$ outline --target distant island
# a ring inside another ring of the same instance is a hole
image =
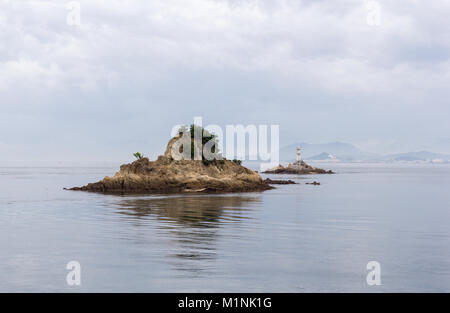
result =
[[[297,146],[297,158],[295,162],[289,164],[285,167],[281,164],[274,168],[266,170],[266,171],[262,173],[270,174],[333,174],[332,170],[326,170],[319,168],[311,166],[304,162],[301,158],[301,148]]]

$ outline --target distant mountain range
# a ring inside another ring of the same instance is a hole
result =
[[[427,151],[419,151],[417,152],[412,152],[397,154],[388,155],[384,157],[385,162],[386,161],[423,161],[446,162],[450,162],[450,155],[444,154],[435,153]]]
[[[450,162],[450,155],[430,152],[426,151],[411,152],[387,155],[381,155],[363,151],[351,144],[339,142],[331,142],[333,143],[319,144],[297,143],[286,146],[280,149],[280,161],[293,161],[296,157],[296,147],[302,147],[302,159],[307,160],[316,161],[357,162],[355,161],[374,162],[405,162],[409,161],[414,162]]]
[[[319,144],[297,143],[286,146],[280,149],[280,160],[289,161],[295,160],[296,156],[296,148],[301,146],[302,152],[302,159],[309,160],[322,160],[326,157],[332,160],[332,156],[341,161],[345,161],[366,160],[378,158],[380,156],[365,152],[357,148],[351,144],[339,142],[331,142],[333,143]]]

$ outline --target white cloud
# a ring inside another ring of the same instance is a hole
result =
[[[106,0],[81,0],[81,27],[66,25],[67,10],[65,1],[2,1],[0,6],[0,90],[3,94],[2,109],[7,117],[6,124],[15,115],[34,114],[34,118],[57,122],[67,118],[67,124],[95,117],[98,124],[117,135],[114,126],[125,116],[132,120],[142,118],[142,113],[161,115],[156,124],[170,129],[172,125],[206,110],[212,102],[228,108],[209,113],[211,118],[235,119],[233,111],[238,110],[260,120],[272,119],[283,122],[282,128],[293,138],[295,131],[305,132],[315,124],[306,121],[302,126],[282,113],[295,111],[323,118],[323,122],[338,130],[336,139],[347,140],[378,142],[398,125],[411,126],[403,120],[405,116],[426,126],[440,125],[437,132],[429,131],[426,136],[437,136],[449,128],[443,124],[443,115],[449,115],[447,86],[450,82],[450,32],[447,26],[450,4],[445,0],[428,3],[417,1],[381,1],[381,26],[370,27],[366,22],[367,10],[364,1],[312,1],[282,0],[278,1],[210,0],[178,1],[174,0],[130,1]],[[389,110],[391,117],[380,131],[375,124],[357,125],[348,114],[349,108],[357,120],[376,113],[375,119],[384,117],[380,109]],[[250,108],[273,104],[278,106],[261,112],[250,112]],[[328,134],[325,128],[321,134],[309,135],[308,140],[324,139]],[[172,116],[166,116],[161,110],[172,108]],[[423,111],[419,120],[419,113],[409,113],[411,109]],[[362,128],[353,135],[355,126]],[[71,111],[71,117],[64,116]],[[105,139],[99,135],[98,141]]]

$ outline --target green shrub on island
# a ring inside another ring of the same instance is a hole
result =
[[[143,158],[144,156],[139,152],[137,152],[133,154],[134,157],[139,160]]]
[[[202,160],[203,164],[208,166],[213,163],[216,164],[216,161],[219,161],[220,164],[224,164],[223,156],[219,153],[218,146],[218,139],[216,135],[211,133],[207,130],[200,126],[194,124],[190,124],[189,131],[186,126],[181,126],[178,132],[179,136],[188,131],[190,134],[190,138],[192,139],[191,144],[191,159],[194,160],[195,158],[195,135],[196,133],[200,135],[202,139]],[[210,151],[214,156],[213,160],[208,160],[203,153],[203,149],[206,144],[212,142],[211,151]]]
[[[234,159],[231,161],[239,165],[243,164],[242,163],[242,160]]]

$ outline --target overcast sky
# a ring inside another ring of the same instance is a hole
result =
[[[132,152],[139,151],[152,156],[162,152],[174,125],[192,123],[194,116],[202,116],[205,124],[280,124],[281,146],[297,142],[323,143],[333,141],[350,142],[369,152],[386,153],[426,149],[450,153],[450,0],[421,1],[415,0],[378,1],[381,9],[379,24],[373,19],[374,7],[364,0],[318,1],[282,0],[189,0],[145,0],[80,0],[81,26],[67,24],[67,15],[73,13],[65,7],[69,1],[34,1],[0,0],[0,162],[11,160],[129,160]]]

